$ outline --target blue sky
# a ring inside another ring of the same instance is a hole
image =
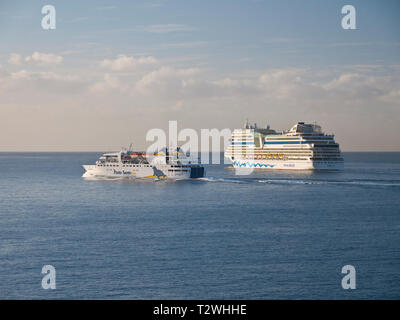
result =
[[[186,1],[0,1],[0,77],[0,109],[3,115],[0,121],[0,150],[97,150],[128,144],[133,134],[142,148],[146,130],[156,127],[167,127],[167,120],[178,120],[182,127],[205,128],[239,127],[245,118],[268,123],[274,128],[285,129],[297,121],[318,121],[326,129],[335,132],[344,150],[400,150],[399,111],[400,1],[320,1],[312,0]],[[44,31],[41,27],[41,7],[47,3],[56,7],[57,30]],[[349,3],[356,8],[357,30],[342,30],[341,25],[341,7]],[[355,138],[352,125],[363,135],[360,139]],[[377,133],[365,128],[376,125],[382,129]],[[16,134],[12,128],[21,123],[24,127]],[[102,129],[107,125],[114,130],[106,135]],[[28,126],[33,119],[42,130]],[[383,146],[380,140],[389,136]]]
[[[207,63],[222,64],[228,68],[239,59],[252,59],[244,66],[273,67],[302,64],[311,65],[366,63],[376,62],[397,63],[400,51],[400,21],[399,17],[400,5],[399,1],[350,1],[357,9],[357,31],[343,30],[340,25],[342,6],[349,3],[348,1],[297,1],[293,0],[275,1],[188,1],[50,1],[57,9],[57,32],[43,32],[40,23],[41,17],[40,8],[49,1],[3,1],[0,6],[1,18],[1,37],[8,46],[2,46],[1,54],[7,54],[9,48],[28,53],[35,48],[60,52],[68,50],[72,46],[78,46],[82,43],[94,42],[113,53],[124,51],[141,52],[150,51],[164,57],[174,57],[178,54],[200,54],[212,56],[214,60],[206,60]],[[170,31],[150,32],[153,25],[170,25]],[[167,47],[171,44],[185,43],[193,43],[193,47]]]

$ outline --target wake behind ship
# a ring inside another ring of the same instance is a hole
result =
[[[344,161],[340,151],[339,144],[335,142],[333,134],[327,134],[323,133],[320,126],[316,124],[307,124],[303,122],[299,122],[288,131],[278,132],[269,128],[258,128],[255,123],[253,126],[246,123],[242,129],[235,129],[232,134],[231,142],[224,155],[231,160],[234,167],[239,168],[287,169],[296,170],[344,170]]]
[[[174,179],[176,180],[194,178],[202,178],[205,174],[205,170],[203,166],[192,161],[186,157],[180,148],[177,148],[176,151],[170,153],[167,147],[153,154],[147,154],[143,152],[137,152],[126,150],[122,150],[119,152],[103,154],[96,163],[95,165],[82,165],[86,171],[83,175],[84,178],[100,177],[115,178],[121,177],[147,179]]]

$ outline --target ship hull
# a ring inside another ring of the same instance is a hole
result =
[[[335,171],[339,171],[344,170],[344,166],[343,161],[290,161],[268,160],[252,160],[247,159],[239,160],[232,160],[233,168],[250,168],[272,170],[308,170]]]
[[[133,166],[116,165],[110,166],[87,165],[83,165],[83,167],[86,171],[83,175],[84,178],[94,178],[98,177],[111,178],[146,179],[153,179],[157,180],[162,179],[170,179],[177,180],[203,177],[205,173],[204,168],[199,166],[183,167],[164,165]]]

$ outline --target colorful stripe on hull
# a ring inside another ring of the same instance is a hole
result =
[[[239,167],[257,168],[272,168],[276,166],[274,165],[268,164],[254,163],[244,162],[236,161],[237,160],[233,161],[233,165]]]

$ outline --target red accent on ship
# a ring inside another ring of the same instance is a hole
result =
[[[132,156],[144,156],[151,155],[144,152],[129,152],[129,155]]]

